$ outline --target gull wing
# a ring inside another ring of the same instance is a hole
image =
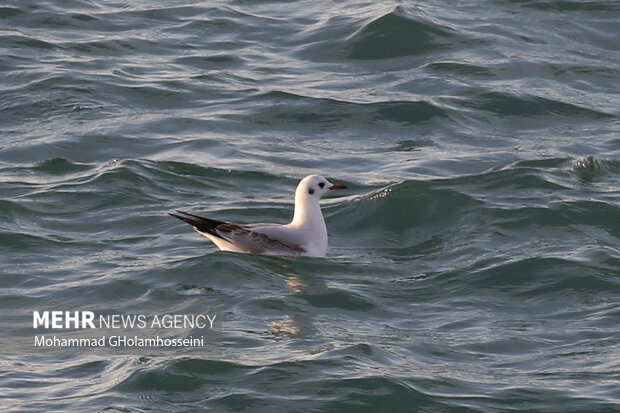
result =
[[[170,213],[170,215],[176,218],[188,223],[193,226],[195,230],[211,239],[220,249],[225,250],[262,254],[281,255],[300,255],[306,252],[301,246],[275,238],[250,227],[232,223],[214,220],[186,213],[181,211],[176,211],[181,215]]]

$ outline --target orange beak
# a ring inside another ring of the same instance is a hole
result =
[[[334,184],[328,189],[331,190],[346,189],[346,186],[345,186],[341,184]]]

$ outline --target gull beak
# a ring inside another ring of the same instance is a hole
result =
[[[328,189],[331,190],[346,189],[346,186],[345,186],[341,184],[334,184]]]

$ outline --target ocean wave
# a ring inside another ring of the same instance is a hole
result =
[[[530,8],[540,10],[564,12],[570,13],[573,12],[591,12],[591,13],[620,11],[620,7],[616,4],[612,2],[588,1],[576,1],[554,0],[546,0],[542,1],[534,0],[504,0],[508,3],[517,5],[526,8]]]
[[[29,169],[33,172],[40,174],[55,175],[64,175],[85,172],[93,168],[93,165],[76,162],[72,162],[63,158],[53,158],[51,159],[43,160]],[[24,174],[29,172],[24,170]]]
[[[0,40],[7,48],[12,49],[28,48],[49,50],[53,49],[57,47],[54,43],[44,40],[40,36],[36,36],[33,34],[28,35],[22,34],[11,34],[9,35],[4,35],[0,36]]]
[[[603,159],[600,159],[595,156],[591,155],[580,159],[573,160],[572,165],[572,171],[578,176],[581,181],[588,183],[599,181],[603,181],[608,174],[615,175],[620,174],[620,161]],[[620,188],[615,188],[616,190]]]
[[[175,62],[181,65],[194,67],[201,70],[230,69],[243,67],[245,63],[245,59],[241,56],[230,53],[220,53],[206,56],[199,55],[179,57]]]
[[[345,291],[332,288],[317,294],[302,293],[295,296],[305,300],[311,306],[319,308],[333,308],[351,311],[372,311],[377,305],[368,299],[361,296],[350,291]]]
[[[311,124],[315,123],[330,124],[340,124],[354,121],[359,124],[359,122],[370,123],[385,121],[407,124],[418,124],[449,117],[448,111],[429,101],[397,101],[356,102],[329,97],[316,97],[306,96],[280,91],[274,91],[254,96],[248,99],[253,105],[249,114],[258,124]],[[254,103],[260,103],[260,107],[254,107]]]
[[[493,113],[499,117],[523,117],[530,118],[540,116],[560,115],[566,117],[579,117],[589,119],[609,119],[614,117],[613,115],[597,110],[592,109],[575,104],[562,101],[534,95],[526,96],[515,95],[510,93],[493,91],[489,92],[477,93],[474,99],[462,102],[465,106]]]
[[[19,8],[13,7],[0,7],[0,19],[5,19],[14,17],[19,15],[24,14],[24,11]]]
[[[455,32],[448,27],[427,21],[416,16],[408,15],[404,8],[398,6],[395,10],[366,24],[358,31],[345,41],[344,47],[349,49],[348,57],[351,59],[370,60],[385,59],[423,54],[432,51],[437,51],[449,48]]]
[[[617,1],[499,0],[478,5],[463,2],[396,5],[392,2],[272,2],[268,0],[119,2],[14,0],[0,6],[2,55],[0,118],[3,146],[0,156],[1,308],[7,312],[36,308],[95,309],[126,314],[151,306],[170,313],[195,303],[198,311],[217,301],[223,317],[221,353],[94,357],[81,352],[50,356],[7,352],[0,377],[4,405],[23,411],[327,411],[468,410],[597,411],[617,409],[617,335],[620,247],[618,127]],[[327,257],[270,257],[224,252],[166,213],[179,209],[217,219],[241,222],[287,222],[292,216],[294,188],[303,174],[320,173],[348,187],[321,200],[331,244]],[[29,339],[27,324],[18,333]]]
[[[347,237],[347,248],[355,247],[375,256],[389,259],[396,263],[419,259],[429,262],[457,263],[460,257],[475,255],[480,258],[468,259],[474,267],[487,265],[485,260],[493,256],[500,260],[528,257],[570,257],[578,262],[603,263],[615,256],[611,251],[595,257],[590,253],[595,245],[614,249],[620,235],[618,203],[605,184],[589,188],[596,193],[600,192],[595,201],[586,195],[577,197],[574,192],[583,190],[584,181],[579,170],[584,161],[567,158],[524,161],[478,174],[442,179],[403,182],[372,190],[362,196],[345,200],[329,206],[325,209],[330,231],[338,235],[330,242],[337,248],[344,248],[343,240]],[[586,158],[586,168],[595,168],[597,179],[617,180],[617,175],[604,177],[597,175],[618,167],[615,161]],[[496,251],[496,245],[505,245],[502,251]]]
[[[472,271],[468,282],[480,289],[493,290],[503,292],[515,297],[523,296],[532,299],[540,296],[549,298],[556,295],[562,295],[568,292],[581,293],[592,293],[614,289],[618,287],[618,281],[613,278],[613,267],[596,265],[595,263],[556,257],[545,257],[543,253],[538,256],[520,258],[509,260]]]
[[[420,56],[433,52],[445,51],[467,42],[466,37],[445,24],[428,19],[420,9],[398,6],[380,16],[378,13],[385,11],[385,7],[363,7],[354,14],[350,12],[343,16],[327,16],[321,19],[313,26],[302,31],[292,38],[298,56],[315,61],[372,61]]]
[[[398,233],[405,233],[414,228],[437,225],[447,225],[465,211],[474,207],[477,203],[473,198],[448,188],[443,183],[422,181],[406,181],[385,187],[341,205],[337,212],[332,216],[334,221],[346,222],[349,228],[359,228],[365,231],[370,231],[378,229]],[[342,219],[341,215],[346,215],[347,219]],[[337,224],[338,228],[343,225]]]
[[[435,72],[446,73],[451,73],[459,75],[472,76],[484,78],[491,78],[495,76],[494,72],[491,68],[479,65],[471,64],[460,62],[436,62],[427,65],[425,68]]]
[[[162,391],[176,391],[176,397],[204,388],[210,383],[219,383],[218,377],[222,375],[236,377],[234,386],[218,386],[217,390],[207,391],[208,395],[202,400],[192,400],[192,404],[197,403],[203,406],[236,411],[242,408],[268,408],[275,405],[270,396],[277,386],[280,392],[294,392],[295,387],[311,388],[323,396],[308,398],[302,395],[294,397],[290,400],[283,399],[276,402],[279,409],[288,404],[290,410],[294,410],[299,401],[311,402],[320,411],[347,411],[351,404],[355,404],[358,410],[367,406],[379,406],[383,405],[398,409],[407,409],[412,405],[441,406],[429,389],[417,390],[411,387],[405,379],[383,376],[371,373],[371,369],[362,367],[369,354],[360,354],[359,359],[344,351],[341,356],[332,356],[330,360],[322,359],[279,363],[263,366],[244,365],[230,362],[221,362],[205,359],[187,359],[172,361],[160,366],[146,367],[134,372],[114,388],[121,393],[139,393],[146,397],[152,393]],[[334,377],[325,379],[326,372],[336,368],[343,361],[351,364],[352,371],[348,377]],[[314,374],[307,374],[300,383],[296,379],[301,368]],[[365,346],[357,345],[353,349]]]

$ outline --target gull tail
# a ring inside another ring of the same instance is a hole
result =
[[[220,225],[225,224],[224,222],[210,219],[186,213],[186,212],[176,210],[176,212],[183,215],[179,215],[174,213],[168,213],[172,216],[189,224],[193,226],[196,231],[207,233],[218,236],[215,232],[215,228]]]

